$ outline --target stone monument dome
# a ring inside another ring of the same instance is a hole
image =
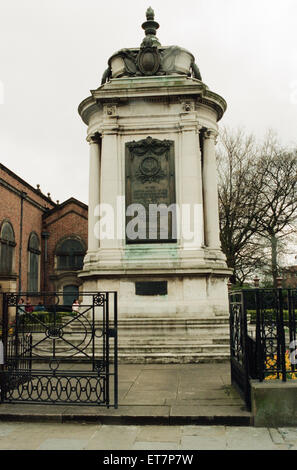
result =
[[[145,32],[145,36],[139,48],[127,48],[119,50],[110,57],[108,61],[108,67],[103,75],[101,85],[112,78],[140,76],[154,76],[178,74],[184,75],[201,80],[201,74],[195,62],[194,56],[187,50],[178,46],[162,46],[156,36],[156,32],[160,25],[154,19],[154,11],[150,6],[146,12],[146,16],[147,20],[141,25]]]

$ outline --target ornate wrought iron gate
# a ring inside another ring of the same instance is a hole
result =
[[[235,385],[243,397],[249,410],[251,407],[250,386],[249,377],[248,344],[247,323],[247,317],[244,299],[244,294],[242,291],[229,294],[230,318],[230,352],[231,378],[232,384]]]
[[[288,380],[297,379],[297,289],[268,288],[264,289],[254,288],[256,289],[244,289],[240,291],[234,291],[229,294],[230,318],[230,345],[231,379],[245,399],[247,407],[251,409],[251,379],[260,381],[278,379],[284,382]]]
[[[1,402],[51,403],[56,404],[118,406],[117,365],[117,292],[97,292],[95,293],[83,293],[79,307],[76,311],[60,304],[63,298],[63,293],[39,293],[31,297],[29,293],[3,293],[2,336],[4,359],[4,364],[0,365],[0,376]]]

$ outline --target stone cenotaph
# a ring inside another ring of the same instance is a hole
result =
[[[89,191],[88,248],[80,275],[84,283],[84,291],[118,291],[120,360],[131,362],[195,362],[212,358],[225,358],[229,354],[228,328],[227,280],[230,274],[220,245],[215,145],[218,128],[217,124],[226,109],[226,103],[223,98],[211,91],[203,81],[193,55],[185,49],[177,46],[162,46],[156,36],[159,25],[155,20],[153,10],[148,8],[143,26],[145,36],[139,48],[121,49],[110,57],[99,87],[79,105],[79,115],[88,127],[87,134],[90,150]]]

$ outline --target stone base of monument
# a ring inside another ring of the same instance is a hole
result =
[[[116,291],[118,295],[118,311],[120,319],[137,317],[140,322],[143,316],[155,318],[162,317],[173,318],[177,316],[196,318],[213,318],[217,316],[228,316],[228,305],[227,282],[229,271],[225,268],[210,269],[202,268],[186,274],[179,270],[163,273],[144,272],[143,266],[140,265],[139,271],[119,273],[113,272],[94,271],[84,276],[83,291],[88,292],[100,291],[105,292]]]
[[[95,280],[89,279],[84,282],[84,291],[118,291],[118,358],[120,363],[191,363],[219,361],[228,360],[230,352],[229,341],[229,322],[226,280],[224,270],[219,274],[218,269],[216,273],[189,275],[153,276],[145,275],[107,278],[101,274],[100,278]]]
[[[118,320],[118,363],[135,364],[197,363],[208,362],[223,362],[229,359],[229,322],[227,316],[220,316],[210,319],[201,319],[181,316],[174,318],[166,317],[154,318],[143,315],[141,319],[137,318],[127,318]],[[68,343],[61,338],[56,340],[55,349],[56,356],[66,357],[71,356],[86,359],[87,355],[92,356],[93,345],[85,336],[85,332],[79,322],[73,322],[64,332],[64,336]],[[36,349],[40,357],[48,357],[52,352],[52,342],[43,342]],[[102,350],[102,338],[95,336],[95,355],[101,358]],[[113,340],[110,340],[110,358],[113,363]],[[96,321],[94,330],[101,330],[102,322]],[[36,334],[33,339],[37,341],[45,336]],[[74,347],[78,345],[83,352],[77,353]]]
[[[167,317],[155,318],[142,316],[141,321],[139,318],[131,319],[124,319],[119,321],[118,330],[118,359],[120,363],[148,363],[152,364],[157,363],[182,363],[219,362],[229,359],[229,325],[228,318],[224,316],[211,319],[202,319],[186,317],[173,318]]]

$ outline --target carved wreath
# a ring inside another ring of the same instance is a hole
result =
[[[151,155],[146,156],[141,162],[137,171],[136,172],[136,178],[143,183],[148,182],[158,182],[166,176],[166,174],[161,168],[160,162],[155,158]]]

